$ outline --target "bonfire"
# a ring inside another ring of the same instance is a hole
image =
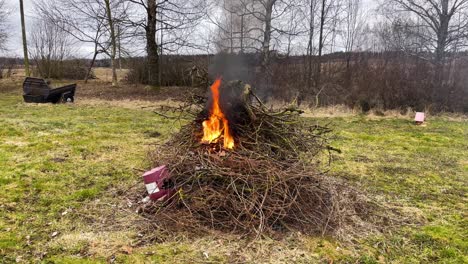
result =
[[[221,83],[221,79],[217,79],[214,84],[210,88],[213,100],[208,120],[203,121],[203,133],[202,142],[209,144],[218,142],[221,137],[223,137],[223,147],[227,149],[234,149],[234,139],[230,132],[228,120],[222,111],[220,105],[219,94],[219,90]]]
[[[336,150],[328,144],[329,128],[318,125],[300,117],[301,111],[294,107],[273,110],[265,106],[252,90],[251,86],[238,81],[225,82],[218,78],[210,88],[210,96],[205,100],[197,100],[196,107],[192,104],[183,111],[194,115],[191,122],[186,125],[166,143],[151,154],[155,166],[168,165],[175,191],[171,198],[161,202],[154,202],[140,210],[141,214],[159,227],[168,230],[183,230],[191,232],[214,230],[246,234],[256,234],[280,232],[295,230],[308,233],[337,234],[346,226],[362,219],[372,207],[365,200],[363,196],[345,184],[323,173],[330,156],[330,151]]]

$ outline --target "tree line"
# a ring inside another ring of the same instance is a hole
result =
[[[407,106],[418,108],[430,106],[443,110],[467,111],[467,84],[465,76],[468,68],[466,53],[468,42],[468,0],[387,0],[371,7],[367,6],[377,1],[352,0],[94,0],[34,0],[34,12],[37,23],[29,30],[29,52],[25,52],[25,60],[29,54],[35,64],[45,60],[51,64],[60,62],[73,54],[73,47],[84,45],[92,48],[85,79],[89,77],[96,58],[104,56],[110,60],[113,71],[113,85],[117,85],[116,70],[128,58],[145,56],[143,63],[139,60],[139,81],[152,85],[168,84],[166,70],[175,60],[165,56],[207,54],[206,61],[176,64],[182,67],[200,66],[205,71],[218,60],[209,54],[219,54],[230,63],[249,72],[238,76],[254,83],[263,90],[266,97],[275,96],[308,103],[317,106],[333,103],[390,108]],[[0,26],[0,48],[3,35]],[[188,74],[181,69],[180,74]]]

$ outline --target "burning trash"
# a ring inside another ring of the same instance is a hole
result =
[[[184,109],[184,113],[192,117],[192,121],[186,125],[166,143],[150,155],[156,167],[166,163],[171,182],[172,198],[155,203],[141,211],[145,219],[154,219],[160,228],[194,231],[207,230],[218,230],[246,234],[295,230],[306,232],[339,233],[343,226],[365,218],[373,206],[368,205],[364,197],[345,184],[331,177],[325,176],[321,171],[323,161],[328,161],[331,149],[327,140],[330,129],[299,117],[302,111],[292,107],[275,110],[266,107],[252,91],[251,87],[239,81],[225,82],[218,78],[210,88],[210,96],[205,101],[197,100]],[[145,183],[156,182],[156,186],[161,189],[157,179],[151,179]],[[155,174],[161,175],[165,174],[161,170]]]

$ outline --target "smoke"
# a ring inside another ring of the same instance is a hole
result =
[[[232,81],[240,81],[246,84],[250,84],[253,90],[262,100],[266,101],[271,95],[272,91],[272,87],[270,78],[265,78],[261,72],[260,65],[260,55],[255,53],[235,54],[231,54],[224,52],[216,54],[208,68],[209,77],[213,80],[217,78],[222,77],[223,83],[220,93],[225,96],[224,100],[230,101],[231,99],[235,101],[236,96],[239,96],[236,91],[229,89],[226,90],[226,84]]]
[[[253,78],[255,74],[255,61],[253,61],[255,55],[249,54],[229,54],[221,52],[215,56],[211,64],[208,69],[210,79],[215,79],[222,76],[223,81],[241,80],[245,83],[250,83]]]
[[[272,91],[271,78],[266,78],[262,73],[259,62],[260,58],[259,54],[250,53],[248,54],[229,54],[221,51],[214,58],[208,68],[209,79],[214,80],[220,78],[223,80],[219,89],[220,95],[220,107],[224,114],[231,124],[244,123],[248,114],[246,111],[243,92],[246,84],[250,84],[253,92],[265,102],[269,99]],[[213,102],[213,99],[210,91],[208,89],[208,102],[204,113],[207,118]],[[232,132],[236,133],[235,128]]]

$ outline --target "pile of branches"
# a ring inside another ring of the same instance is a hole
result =
[[[234,108],[227,111],[236,115],[230,117],[230,124],[236,143],[234,150],[223,150],[222,142],[208,145],[200,143],[203,134],[202,123],[210,113],[206,110],[206,100],[198,100],[194,107],[185,108],[185,112],[194,114],[193,121],[186,125],[166,143],[151,154],[155,166],[168,165],[176,191],[173,198],[163,203],[156,202],[141,209],[141,214],[163,228],[191,231],[217,230],[245,234],[253,234],[272,233],[293,230],[309,233],[336,234],[344,231],[347,226],[359,224],[373,207],[364,196],[342,182],[325,175],[322,170],[329,159],[330,151],[334,150],[328,143],[329,128],[312,123],[300,117],[300,111],[292,107],[276,110],[268,108],[252,93],[250,86],[237,82],[231,82],[225,86],[234,86],[242,99],[230,106]]]

